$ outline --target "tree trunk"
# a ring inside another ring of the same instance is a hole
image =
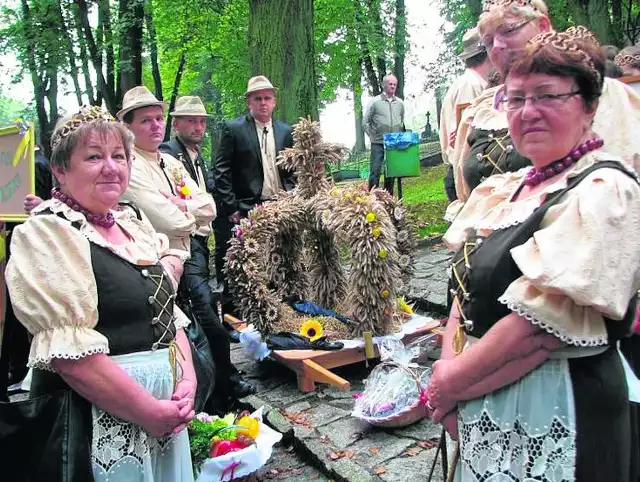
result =
[[[374,33],[373,37],[376,51],[376,64],[378,79],[380,86],[383,86],[383,80],[387,73],[387,67],[384,48],[384,40],[385,36],[380,11],[381,6],[380,4],[380,0],[368,0],[369,14],[373,22]]]
[[[158,61],[158,52],[156,32],[153,21],[153,14],[151,2],[149,1],[145,7],[145,20],[149,42],[150,57],[155,90],[155,95],[158,100],[163,100],[162,81]]]
[[[352,89],[354,97],[355,135],[355,141],[354,150],[357,152],[363,152],[365,149],[365,141],[363,123],[362,87],[361,60],[358,60],[354,69]]]
[[[142,42],[144,19],[144,0],[120,0],[119,5],[119,48],[117,98],[119,103],[126,92],[133,88],[142,84]]]
[[[612,28],[615,41],[615,45],[623,45],[624,39],[623,27],[622,10],[621,0],[611,0],[612,24]]]
[[[378,80],[373,63],[370,45],[370,41],[367,35],[365,26],[367,21],[366,14],[364,11],[361,3],[357,0],[356,9],[356,35],[358,39],[358,43],[362,52],[362,63],[364,67],[365,74],[373,96],[379,95],[382,91],[382,83]]]
[[[609,44],[614,43],[613,29],[608,8],[608,0],[568,0],[567,4],[576,25],[583,25],[593,32],[601,44]]]
[[[608,0],[589,0],[587,10],[588,8],[589,23],[588,27],[596,36],[601,43],[602,44],[610,44],[617,43],[617,40],[614,35],[609,9]]]
[[[440,130],[441,114],[442,106],[442,102],[444,94],[444,90],[442,86],[438,87],[435,92],[436,108],[437,129]]]
[[[186,54],[185,50],[183,50],[180,58],[174,81],[168,112],[172,112],[174,109],[179,90],[184,67],[186,60]],[[166,125],[165,136],[164,140],[167,141],[170,139],[171,127],[171,123],[167,121]]]
[[[74,3],[71,7],[74,18],[74,26],[80,51],[80,58],[82,71],[85,83],[85,89],[90,105],[97,105],[101,104],[101,98],[99,103],[95,96],[89,68],[89,61],[87,52],[86,41],[82,28],[78,13],[79,9]]]
[[[46,157],[49,158],[51,153],[50,142],[52,132],[51,131],[45,103],[46,94],[45,89],[45,80],[43,80],[37,66],[34,55],[27,55],[26,60],[34,88],[34,95],[39,129],[38,138],[43,147]],[[21,0],[24,34],[26,44],[29,52],[36,53],[35,36],[32,27],[35,23],[32,18],[31,11],[27,0]]]
[[[99,0],[98,4],[99,20],[103,34],[104,48],[106,55],[106,79],[107,87],[112,94],[114,99],[119,106],[121,100],[116,91],[116,78],[114,45],[113,34],[113,30],[111,22],[111,12],[108,0]]]
[[[404,99],[404,66],[407,47],[406,34],[406,17],[405,0],[396,0],[395,36],[394,37],[395,50],[394,57],[394,74],[398,81],[396,93],[397,96]]]
[[[301,117],[309,116],[313,119],[318,119],[318,99],[315,69],[313,22],[314,15],[313,0],[250,0],[250,11],[248,41],[251,54],[251,66],[253,75],[266,75],[278,89],[278,106],[274,116],[290,124],[294,123]]]
[[[107,106],[107,108],[114,116],[118,110],[113,93],[108,88],[102,69],[102,63],[101,52],[98,51],[88,18],[88,8],[85,0],[74,0],[78,7],[79,11],[79,16],[81,21],[94,68],[96,72],[98,87],[101,94]]]
[[[69,62],[69,75],[71,76],[74,87],[77,102],[79,107],[83,105],[82,94],[82,90],[79,82],[75,59],[75,54],[69,26],[64,16],[60,2],[55,2],[56,13],[58,21],[60,25],[60,29],[66,45],[68,64]]]

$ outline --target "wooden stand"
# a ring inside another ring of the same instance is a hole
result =
[[[315,383],[325,383],[333,386],[343,391],[348,391],[350,387],[349,382],[329,370],[333,368],[366,361],[365,347],[357,347],[331,351],[313,350],[296,350],[274,351],[271,356],[277,361],[288,367],[297,374],[298,388],[303,392],[315,391]],[[407,344],[416,339],[432,332],[440,327],[440,321],[434,320],[414,333],[405,336],[402,341]],[[225,315],[225,320],[235,328],[240,330],[247,324],[229,315]],[[375,358],[379,357],[379,353],[376,345],[375,350]]]

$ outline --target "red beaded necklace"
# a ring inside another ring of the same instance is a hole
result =
[[[84,208],[72,197],[62,192],[56,188],[51,191],[52,197],[62,202],[74,210],[83,214],[87,220],[92,224],[106,228],[112,227],[115,223],[114,217],[111,211],[109,211],[105,214],[99,214],[93,213]]]
[[[605,142],[600,138],[592,138],[579,145],[565,158],[551,163],[541,169],[533,168],[527,172],[523,181],[524,185],[531,187],[536,186],[542,182],[562,172],[570,167],[588,152],[601,148]]]

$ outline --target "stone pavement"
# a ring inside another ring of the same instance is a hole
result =
[[[272,459],[261,473],[260,479],[290,482],[317,481],[376,482],[425,482],[435,458],[441,429],[427,420],[402,429],[380,430],[350,417],[353,406],[353,394],[363,390],[363,380],[372,368],[362,363],[336,369],[337,373],[351,382],[351,391],[344,392],[322,385],[313,393],[303,393],[298,390],[294,373],[282,365],[268,361],[258,363],[248,358],[239,345],[232,345],[232,361],[258,386],[258,393],[243,400],[251,408],[265,407],[266,422],[284,434],[282,445],[277,448]],[[411,284],[411,295],[422,309],[426,307],[433,317],[441,317],[446,309],[446,267],[450,257],[441,245],[422,247],[416,260],[416,273]],[[445,480],[439,456],[432,480],[436,482]]]

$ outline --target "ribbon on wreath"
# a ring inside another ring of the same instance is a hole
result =
[[[12,161],[12,166],[15,167],[19,164],[22,159],[25,158],[29,151],[30,147],[34,146],[35,142],[34,136],[32,135],[32,131],[28,123],[21,121],[15,122],[20,130],[19,134],[23,136],[13,156]]]
[[[234,460],[230,464],[226,466],[221,475],[220,482],[224,481],[227,474],[231,475],[230,476],[229,481],[233,481],[235,478],[235,470],[240,464],[240,462]]]

